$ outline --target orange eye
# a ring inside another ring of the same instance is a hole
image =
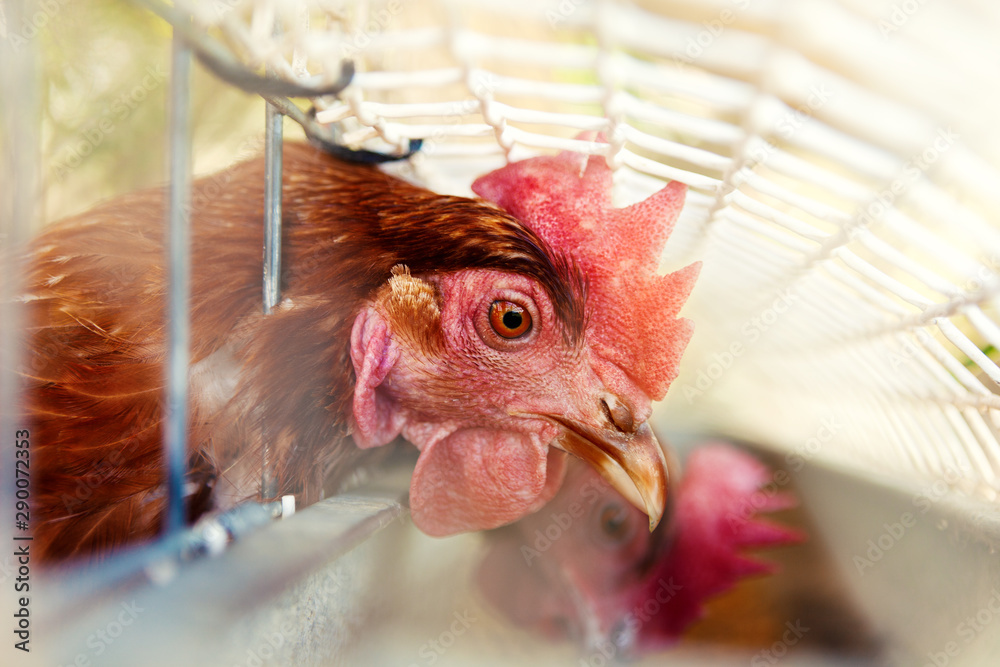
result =
[[[492,329],[501,337],[507,339],[514,339],[525,335],[531,328],[532,322],[530,313],[523,307],[513,302],[502,300],[492,302],[489,312],[489,318]]]

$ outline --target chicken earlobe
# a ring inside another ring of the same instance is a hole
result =
[[[366,306],[356,317],[351,335],[351,356],[357,379],[353,395],[352,432],[356,444],[363,449],[387,444],[399,435],[403,422],[402,416],[391,404],[392,400],[378,389],[400,356],[399,348],[392,339],[389,325],[375,309]]]
[[[351,336],[351,358],[357,379],[354,391],[352,421],[354,439],[360,448],[377,447],[388,443],[399,435],[406,419],[391,397],[379,389],[400,357],[400,344],[430,349],[440,346],[440,309],[434,288],[427,282],[411,275],[405,266],[398,265],[392,269],[392,276],[378,292],[372,302],[363,306],[355,319]]]

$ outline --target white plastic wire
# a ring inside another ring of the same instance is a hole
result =
[[[247,0],[214,12],[212,3],[189,3],[201,28],[225,41],[247,64],[311,82],[334,79],[345,56],[356,62],[358,76],[340,98],[317,100],[319,121],[337,124],[347,144],[425,139],[424,150],[414,160],[412,177],[460,192],[483,170],[532,153],[568,149],[604,155],[616,170],[617,198],[635,200],[672,178],[690,185],[688,204],[665,255],[668,270],[702,259],[705,270],[684,314],[696,321],[697,333],[668,401],[682,408],[669,414],[794,453],[825,424],[827,437],[815,457],[864,470],[923,479],[961,476],[960,490],[993,500],[1000,489],[1000,351],[1000,224],[1000,139],[993,130],[1000,103],[996,40],[1000,11],[987,0],[929,3],[719,0],[715,2],[591,0],[475,2],[401,0],[346,2]],[[609,144],[573,140],[582,130],[601,130]]]

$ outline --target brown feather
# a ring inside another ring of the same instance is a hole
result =
[[[403,264],[414,276],[472,268],[494,268],[532,275],[547,290],[569,337],[578,337],[584,329],[584,285],[581,274],[511,216],[482,202],[433,194],[369,167],[345,164],[306,145],[285,145],[282,304],[269,317],[262,316],[261,275],[264,167],[260,158],[234,167],[222,176],[228,184],[221,194],[209,196],[218,178],[196,182],[192,199],[191,402],[188,482],[195,485],[187,506],[189,520],[214,507],[254,496],[259,490],[261,442],[267,441],[274,452],[279,494],[298,493],[317,499],[316,469],[348,472],[362,453],[347,436],[354,377],[349,352],[351,325],[360,307]],[[33,433],[36,543],[44,560],[103,553],[129,542],[151,538],[159,531],[164,504],[161,432],[164,344],[163,191],[151,190],[129,195],[51,227],[36,240],[26,282],[27,357],[22,373],[26,380],[25,413]]]

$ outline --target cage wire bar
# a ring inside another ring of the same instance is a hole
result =
[[[167,485],[167,505],[163,532],[168,535],[180,532],[185,527],[184,504],[184,480],[186,469],[190,342],[190,217],[192,169],[191,122],[190,102],[191,50],[175,31],[172,41],[168,126],[169,183],[168,190],[166,256],[168,271],[166,386],[164,425],[164,462]]]
[[[172,68],[169,95],[168,136],[170,181],[168,191],[167,261],[169,269],[167,356],[167,380],[164,441],[168,504],[164,532],[169,535],[178,533],[185,528],[183,487],[186,465],[188,402],[188,375],[190,339],[190,221],[192,176],[191,115],[191,72],[192,50],[185,38],[175,27],[172,42]],[[273,104],[266,101],[265,131],[264,234],[262,265],[262,298],[264,315],[270,314],[280,301],[281,251],[283,113]],[[266,424],[263,424],[260,501],[273,500],[277,494],[277,481],[274,476]],[[294,500],[287,497],[265,506],[268,516],[290,515],[294,510]]]
[[[282,210],[282,169],[283,115],[272,103],[266,102],[265,123],[265,175],[264,228],[263,295],[263,313],[269,315],[280,301]],[[263,424],[261,476],[261,501],[274,498],[277,493],[277,481],[275,477],[267,425]]]
[[[186,464],[188,402],[188,377],[190,334],[190,212],[192,179],[190,91],[192,51],[186,40],[175,28],[172,43],[172,65],[168,123],[169,165],[167,258],[169,269],[167,356],[167,387],[166,391],[164,443],[168,503],[164,530],[166,534],[178,532],[185,527],[183,487]],[[281,244],[282,125],[284,116],[272,103],[266,102],[265,126],[264,239],[262,269],[262,298],[264,315],[270,314],[280,300]],[[261,501],[271,500],[277,495],[277,481],[274,477],[266,426],[264,430],[261,464]]]
[[[41,95],[38,83],[39,63],[38,45],[32,41],[16,46],[13,40],[3,39],[0,43],[0,143],[4,151],[0,159],[0,264],[0,414],[0,505],[10,512],[4,518],[0,532],[6,554],[0,561],[4,568],[5,592],[0,603],[5,618],[14,620],[13,574],[16,565],[27,566],[25,562],[18,563],[13,555],[24,546],[31,554],[30,517],[24,530],[14,524],[16,501],[24,499],[26,488],[17,481],[26,477],[15,476],[17,452],[27,450],[30,476],[31,435],[19,421],[19,398],[22,382],[16,369],[24,356],[22,337],[22,320],[16,300],[22,285],[22,262],[18,259],[32,232],[39,214]],[[14,0],[5,4],[6,20],[14,26],[35,12],[34,0]],[[14,632],[7,635],[10,644],[23,639],[17,633],[18,628],[12,624]]]

